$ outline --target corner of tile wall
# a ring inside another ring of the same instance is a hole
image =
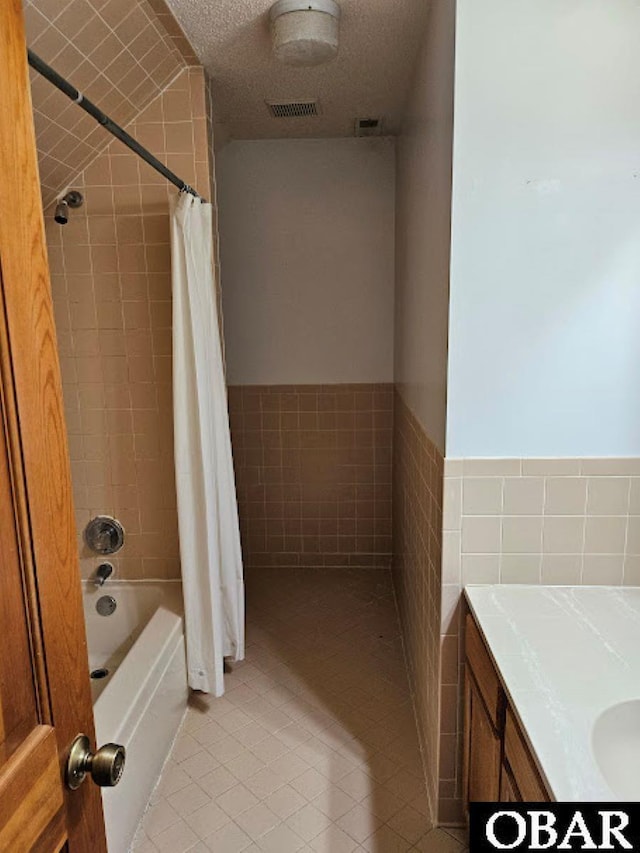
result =
[[[230,386],[227,390],[243,552],[245,567],[352,567],[390,569],[392,547],[391,506],[392,424],[393,417],[391,384],[367,384]]]
[[[452,791],[439,784],[438,764],[442,757],[439,729],[440,701],[450,702],[450,689],[440,697],[441,643],[440,639],[441,593],[443,456],[429,437],[396,388],[394,399],[393,520],[394,542],[393,573],[404,638],[405,652],[413,696],[432,819],[437,815],[439,798],[447,800]],[[457,667],[451,663],[451,655],[457,658],[455,639],[443,645],[442,656],[446,655],[448,677],[453,678]]]
[[[175,48],[182,56],[187,65],[192,66],[199,65],[199,60],[185,34],[175,16],[169,4],[163,0],[146,0]]]
[[[442,599],[442,670],[441,767],[447,775],[455,768],[455,779],[440,775],[441,794],[461,794],[462,698],[463,650],[460,635],[461,592],[466,584],[504,583],[640,585],[640,458],[445,458],[444,463]],[[445,806],[439,810],[440,821],[448,822],[452,817]]]
[[[40,56],[116,122],[124,127],[169,85],[181,70],[197,61],[171,15],[163,0],[111,0],[107,2],[74,2],[63,0],[47,3],[25,0],[24,7],[26,33],[30,48]],[[112,137],[88,115],[72,103],[43,77],[32,73],[31,89],[42,196],[45,206],[109,145]]]

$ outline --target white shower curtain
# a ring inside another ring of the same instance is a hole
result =
[[[212,206],[184,192],[171,200],[171,238],[173,305],[173,351],[174,449],[186,635],[189,687],[219,696],[224,692],[223,659],[228,656],[235,660],[244,659],[244,584],[221,339],[219,328],[213,260]]]

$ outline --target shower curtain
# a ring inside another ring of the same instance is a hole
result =
[[[244,659],[244,584],[221,339],[218,318],[213,259],[212,206],[187,193],[182,192],[171,201],[171,236],[173,311],[173,375],[175,467],[186,634],[188,679],[190,687],[219,696],[224,692],[223,671],[224,656],[239,660]]]

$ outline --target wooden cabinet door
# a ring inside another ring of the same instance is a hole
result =
[[[515,786],[521,796],[520,799],[529,802],[545,802],[550,800],[544,783],[539,773],[532,755],[526,743],[511,707],[507,707],[504,737],[504,752],[505,762],[508,766]]]
[[[507,764],[503,762],[501,770],[500,783],[500,787],[499,802],[521,802],[522,800],[509,768]]]
[[[473,676],[467,671],[465,681],[465,734],[464,776],[463,778],[465,802],[481,801],[488,802],[495,802],[499,800],[501,748],[501,739],[495,731],[479,690]]]
[[[94,740],[93,721],[65,424],[46,254],[21,5],[20,0],[4,0],[0,5],[0,340],[0,615],[2,634],[0,649],[0,852],[58,851],[67,843],[70,853],[105,853],[106,845],[99,789],[89,780],[73,793],[64,786],[64,769],[70,744],[81,731]]]

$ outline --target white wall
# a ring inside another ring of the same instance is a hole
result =
[[[344,139],[232,141],[219,153],[218,165],[222,284],[228,380],[230,384],[277,384],[387,382],[393,379],[394,201],[395,189],[394,143],[391,139]]]
[[[458,0],[453,227],[450,322],[450,366],[447,456],[591,456],[640,455],[640,6],[633,0]]]
[[[453,118],[453,88],[455,3],[451,0],[433,0],[423,43],[406,108],[402,134],[397,146],[395,365],[395,378],[401,392],[432,440],[444,452],[446,402],[447,342]]]

